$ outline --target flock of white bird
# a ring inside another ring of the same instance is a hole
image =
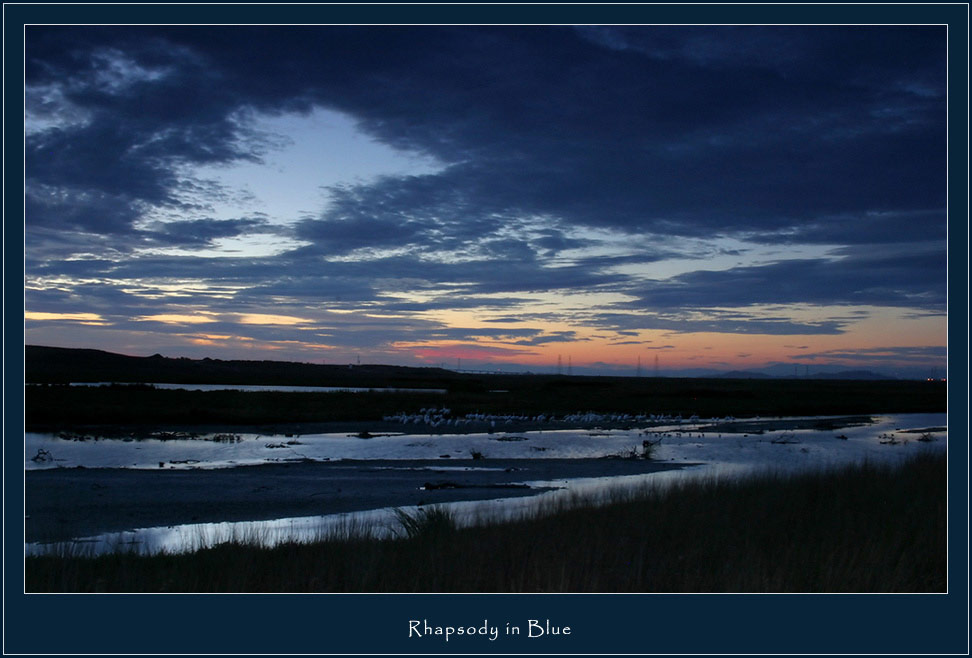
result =
[[[607,414],[591,412],[580,412],[568,414],[559,417],[554,414],[525,415],[472,413],[457,417],[452,417],[450,408],[423,408],[417,413],[409,414],[404,412],[383,417],[385,421],[406,424],[419,424],[434,427],[461,427],[467,425],[487,425],[491,427],[516,423],[533,423],[540,424],[553,423],[576,424],[638,424],[642,423],[667,424],[696,423],[702,421],[696,414],[684,420],[681,415],[653,414],[631,414],[623,413]],[[731,416],[719,419],[710,419],[714,422],[730,422],[736,419]]]

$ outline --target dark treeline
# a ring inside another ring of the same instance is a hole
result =
[[[24,394],[27,429],[62,429],[80,425],[259,425],[340,422],[380,422],[384,416],[432,407],[449,407],[454,416],[475,413],[530,415],[585,412],[610,413],[646,413],[708,417],[946,412],[946,383],[904,380],[730,379],[567,376],[553,375],[478,375],[434,369],[381,366],[340,367],[276,362],[248,362],[126,357],[87,350],[57,350],[53,348],[28,348],[27,380],[48,386],[28,386]],[[88,388],[59,385],[71,381],[269,384],[446,389],[447,393],[305,393],[165,390],[134,386]]]

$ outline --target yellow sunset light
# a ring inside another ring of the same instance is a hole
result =
[[[238,317],[238,321],[242,324],[269,325],[291,325],[306,324],[312,322],[310,320],[293,316],[265,314],[243,314]]]
[[[25,320],[42,321],[60,320],[73,321],[85,323],[95,323],[100,324],[104,322],[104,318],[98,314],[90,313],[61,313],[39,312],[25,311]]]
[[[154,314],[156,315],[141,316],[135,319],[141,321],[151,321],[160,322],[168,324],[189,324],[208,323],[215,322],[216,318],[209,314]]]

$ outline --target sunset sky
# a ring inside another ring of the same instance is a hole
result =
[[[704,372],[765,369],[781,374],[862,368],[895,376],[946,376],[946,30],[943,26],[865,27],[616,26],[458,27],[58,27],[26,27],[25,340],[29,344],[98,348],[126,354],[369,363],[557,371],[633,374]]]

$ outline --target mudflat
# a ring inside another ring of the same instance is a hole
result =
[[[59,541],[136,528],[225,521],[244,521],[320,515],[393,507],[535,495],[550,488],[528,487],[526,482],[643,474],[687,466],[641,459],[602,458],[594,459],[381,460],[282,463],[222,469],[150,470],[84,468],[58,468],[25,472],[26,541]]]

